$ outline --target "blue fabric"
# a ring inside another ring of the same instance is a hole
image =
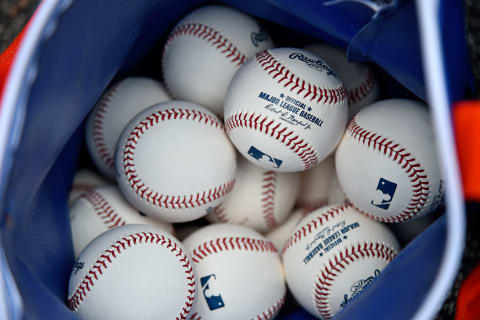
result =
[[[73,256],[66,200],[83,136],[82,122],[104,89],[115,76],[139,72],[138,62],[148,54],[147,61],[160,63],[158,41],[164,40],[178,19],[193,9],[209,2],[196,0],[176,2],[154,0],[132,1],[102,0],[76,0],[60,18],[58,26],[51,38],[40,45],[36,56],[38,61],[38,75],[29,93],[25,122],[19,147],[16,151],[5,196],[8,200],[2,210],[2,231],[6,254],[24,301],[26,319],[74,319],[65,305],[68,277],[73,261]],[[349,48],[350,59],[376,62],[395,79],[422,99],[425,95],[413,1],[401,1],[399,6],[380,14],[372,21],[373,12],[365,5],[351,1],[325,6],[324,1],[274,0],[248,0],[240,2],[227,0],[225,2],[251,14],[277,24],[294,29],[306,35]],[[339,315],[339,319],[350,319],[409,318],[418,307],[432,282],[439,264],[445,238],[443,218],[416,240],[388,267],[371,289],[354,301]],[[468,84],[470,69],[467,61],[459,1],[448,0],[445,9],[456,18],[448,21],[455,26],[445,29],[445,43],[455,43],[445,52],[452,66],[448,68],[452,99],[462,98]],[[304,310],[293,314],[282,315],[281,319],[312,319]]]

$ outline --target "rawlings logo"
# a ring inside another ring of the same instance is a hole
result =
[[[365,279],[361,279],[357,281],[351,286],[350,291],[352,294],[351,295],[349,299],[347,294],[344,295],[344,300],[340,305],[341,308],[344,308],[352,299],[365,290],[365,288],[373,282],[380,274],[380,270],[376,269],[374,272],[374,275],[369,277]]]
[[[85,264],[85,262],[82,262],[77,259],[74,264],[72,270],[73,274],[76,275],[76,273],[80,270],[84,268]]]
[[[250,36],[252,42],[255,47],[258,47],[260,42],[262,42],[270,38],[266,31],[262,29],[258,32],[251,32]]]
[[[321,72],[326,71],[327,75],[336,77],[336,75],[334,71],[326,64],[325,64],[323,60],[319,59],[313,59],[306,56],[301,53],[293,53],[289,55],[289,58],[293,60],[297,59],[305,63],[311,68],[317,70]]]

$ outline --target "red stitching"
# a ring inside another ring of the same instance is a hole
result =
[[[246,55],[241,52],[234,44],[218,31],[211,27],[200,23],[186,23],[175,28],[169,36],[166,42],[164,55],[172,41],[178,37],[185,36],[193,36],[205,41],[220,51],[225,57],[238,66],[244,63],[247,59]]]
[[[324,104],[336,104],[344,101],[347,96],[345,88],[343,85],[333,88],[323,88],[316,85],[313,85],[307,82],[296,75],[279,61],[273,57],[269,50],[265,50],[255,55],[256,60],[263,69],[275,80],[285,88],[290,89],[290,91],[295,93],[305,99],[312,101],[316,100],[316,103],[322,102]]]
[[[200,320],[203,318],[196,312],[190,315],[190,320]]]
[[[71,191],[82,192],[86,192],[92,189],[97,187],[97,185],[96,184],[82,183],[76,183],[72,185]]]
[[[275,318],[278,313],[280,309],[283,305],[285,301],[286,297],[284,294],[283,297],[266,310],[260,314],[256,315],[258,316],[253,317],[253,319],[262,320],[269,320]]]
[[[298,230],[294,234],[289,237],[285,243],[284,247],[282,251],[282,254],[292,246],[296,243],[301,240],[308,234],[312,233],[312,228],[315,229],[319,226],[321,226],[325,223],[329,221],[329,219],[333,218],[337,215],[343,212],[352,206],[348,203],[343,203],[332,208],[326,211],[321,213],[320,216],[317,216],[309,222],[305,224]]]
[[[352,88],[348,90],[348,102],[349,106],[350,106],[360,101],[370,94],[372,90],[375,86],[377,82],[375,77],[373,73],[369,70],[364,80],[356,87]]]
[[[303,208],[306,213],[306,214],[314,211],[319,208],[323,207],[323,206],[327,205],[327,200],[325,199],[318,199],[310,201],[303,200],[299,200],[298,205],[299,207]]]
[[[104,119],[108,109],[110,103],[115,93],[122,83],[123,82],[119,82],[109,88],[102,97],[98,104],[97,110],[94,115],[92,134],[93,141],[97,152],[100,158],[106,165],[108,167],[113,170],[114,168],[114,155],[110,151],[106,143],[103,129],[104,123]]]
[[[335,278],[339,276],[344,269],[352,263],[358,260],[366,258],[377,258],[382,259],[388,262],[392,261],[397,254],[395,250],[388,246],[382,243],[364,242],[363,245],[359,243],[346,248],[333,256],[325,265],[325,266],[321,271],[314,286],[314,298],[317,311],[324,319],[330,319],[333,315],[330,305],[330,292]]]
[[[193,250],[191,254],[193,262],[198,263],[209,255],[214,253],[232,250],[243,250],[247,251],[268,252],[272,252],[276,253],[277,251],[275,247],[272,242],[267,240],[255,239],[243,237],[225,237],[219,238],[201,244],[195,248]]]
[[[191,120],[211,126],[223,131],[223,124],[212,115],[199,111],[191,109],[174,108],[159,110],[147,116],[142,120],[137,123],[128,136],[123,153],[123,169],[129,184],[133,191],[137,193],[141,198],[155,206],[170,209],[192,208],[206,204],[222,197],[233,189],[235,181],[234,179],[212,189],[202,191],[195,194],[185,195],[168,195],[160,194],[145,184],[136,172],[134,160],[136,144],[143,134],[148,130],[163,121],[172,120]]]
[[[281,127],[280,123],[274,124],[274,120],[260,114],[256,115],[255,113],[241,112],[229,116],[225,123],[225,128],[228,136],[232,130],[240,128],[247,128],[257,130],[266,134],[282,143],[292,151],[299,156],[304,166],[305,170],[314,167],[318,162],[317,151],[292,130],[287,130],[289,127]]]
[[[362,128],[357,122],[357,116],[348,124],[347,131],[353,139],[369,148],[382,153],[399,165],[407,174],[410,179],[413,195],[406,209],[394,216],[388,217],[380,217],[372,215],[362,210],[358,210],[371,218],[383,222],[395,223],[407,220],[419,213],[427,203],[430,192],[428,177],[425,171],[408,150],[392,140],[373,132],[368,131],[368,129]]]
[[[258,315],[252,318],[252,319],[263,320],[269,320],[274,318],[278,313],[280,309],[283,305],[285,301],[286,297],[285,298],[285,294],[279,301],[275,302],[275,304],[270,307],[265,311]],[[196,312],[190,316],[190,320],[200,320],[203,318]]]
[[[100,256],[84,278],[79,284],[76,290],[68,299],[68,307],[73,311],[77,311],[89,292],[92,290],[96,282],[105,271],[115,258],[126,250],[134,245],[153,243],[158,244],[166,248],[176,256],[184,270],[187,281],[187,298],[182,309],[176,319],[185,319],[191,308],[195,295],[195,282],[193,270],[189,260],[181,248],[169,238],[159,234],[150,232],[143,232],[139,233],[135,233],[123,236],[120,240],[118,240],[108,248]]]
[[[261,195],[261,202],[263,217],[266,224],[268,228],[272,228],[278,224],[274,214],[275,212],[275,200],[276,180],[277,176],[276,172],[272,171],[263,172],[263,180]]]
[[[229,221],[228,217],[226,213],[226,209],[224,208],[222,204],[219,205],[213,209],[213,213],[219,222],[221,222],[225,223]]]
[[[114,228],[120,226],[126,225],[126,221],[124,221],[106,199],[99,193],[94,190],[89,190],[81,195],[79,199],[85,199],[93,208],[97,215],[101,218],[103,222],[109,229]]]

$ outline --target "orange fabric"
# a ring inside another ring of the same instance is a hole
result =
[[[480,201],[480,101],[464,101],[455,104],[453,111],[453,118],[455,130],[457,150],[465,197],[468,200]]]
[[[457,305],[456,309],[455,320],[474,320],[480,318],[480,266],[479,264],[467,278],[463,283],[460,289],[457,300]]]
[[[20,45],[24,35],[30,23],[29,21],[27,24],[17,36],[9,46],[0,56],[0,98],[2,97],[3,93],[4,86],[10,69],[13,62],[18,49]]]

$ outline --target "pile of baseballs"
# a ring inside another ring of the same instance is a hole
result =
[[[116,82],[105,91],[89,115],[86,125],[87,147],[97,171],[82,169],[75,176],[69,200],[72,237],[75,258],[68,289],[68,307],[82,319],[272,319],[278,314],[285,300],[287,287],[301,306],[318,318],[329,319],[365,290],[397,255],[400,247],[392,231],[383,223],[403,222],[431,213],[442,201],[443,185],[435,154],[435,141],[427,106],[415,101],[396,99],[378,101],[380,93],[375,74],[367,66],[348,62],[343,51],[323,44],[315,44],[302,48],[276,48],[269,34],[251,17],[225,6],[207,6],[193,11],[177,23],[166,40],[162,58],[163,84],[154,79],[133,77]],[[203,217],[211,224],[201,227],[194,222]]]

